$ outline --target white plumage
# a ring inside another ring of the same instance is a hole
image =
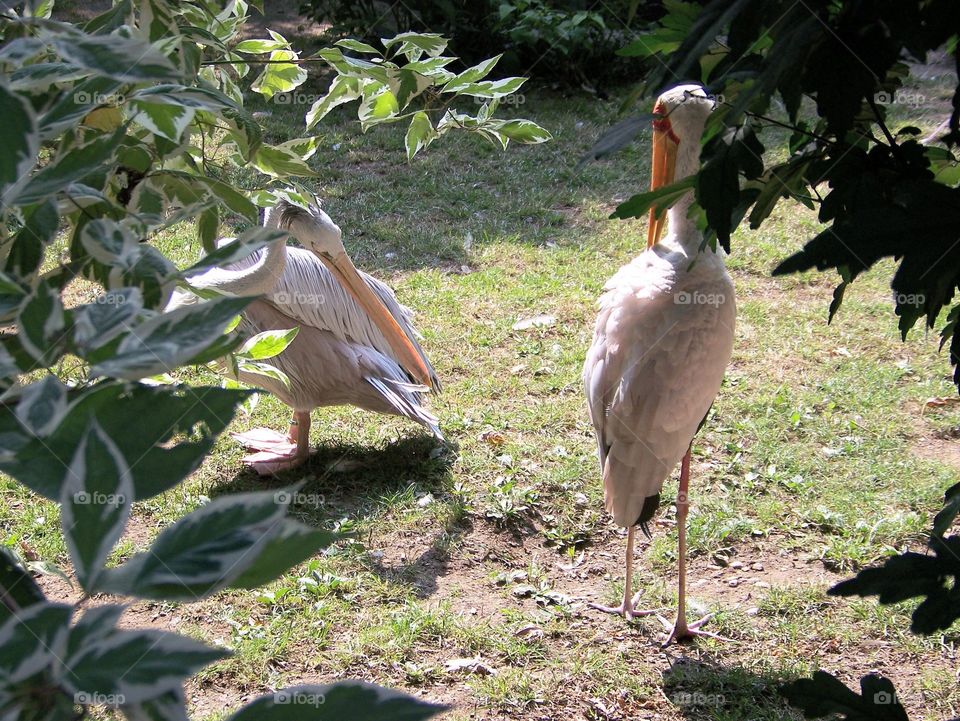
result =
[[[440,382],[419,341],[410,310],[399,303],[390,287],[353,267],[343,247],[340,230],[319,207],[300,208],[281,200],[264,221],[267,226],[289,230],[307,249],[288,248],[283,238],[229,266],[191,278],[192,286],[238,296],[261,296],[245,308],[237,332],[248,337],[264,331],[300,327],[297,335],[287,348],[268,362],[286,374],[290,385],[263,375],[240,372],[236,379],[268,390],[296,411],[288,437],[262,429],[234,436],[258,452],[244,459],[262,474],[292,467],[306,458],[310,410],[320,406],[348,404],[374,411],[404,416],[424,426],[441,439],[436,417],[423,407],[423,392],[440,389]],[[172,304],[199,302],[194,294],[178,293]]]
[[[667,641],[706,633],[698,629],[705,619],[688,625],[685,618],[685,528],[691,442],[718,392],[733,347],[735,314],[734,286],[724,266],[722,249],[701,248],[704,238],[688,215],[692,200],[692,191],[679,200],[668,212],[669,233],[660,241],[664,219],[651,211],[647,250],[622,268],[606,283],[600,302],[593,343],[587,354],[583,375],[590,416],[596,432],[607,508],[619,525],[628,528],[625,588],[621,606],[595,608],[632,617],[653,612],[634,610],[638,597],[632,597],[632,568],[635,525],[646,528],[658,507],[660,490],[674,468],[682,461],[677,506],[680,558],[678,618]],[[712,103],[699,85],[677,87],[663,94],[655,105],[653,190],[695,173],[699,163],[700,140]]]

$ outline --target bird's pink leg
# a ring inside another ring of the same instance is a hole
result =
[[[677,523],[679,542],[679,574],[677,619],[671,630],[669,622],[663,622],[669,633],[662,646],[667,646],[673,641],[682,642],[691,640],[697,636],[704,636],[723,640],[727,640],[713,633],[701,630],[701,626],[711,619],[712,614],[708,614],[695,622],[687,624],[686,617],[686,523],[689,506],[688,493],[692,443],[682,461],[678,494],[676,503],[677,509]]]
[[[622,615],[627,619],[657,614],[655,610],[637,610],[635,607],[641,595],[640,591],[631,598],[633,567],[634,543],[635,526],[628,529],[626,556],[626,569],[623,601],[619,606],[613,607],[590,603],[589,607],[606,613]]]
[[[248,449],[258,451],[243,458],[243,462],[261,475],[268,475],[295,468],[306,460],[310,454],[309,438],[310,418],[309,412],[297,411],[286,436],[267,429],[257,429],[241,434],[231,434]]]

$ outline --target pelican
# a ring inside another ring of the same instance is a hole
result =
[[[679,461],[681,469],[676,505],[679,542],[679,585],[677,618],[665,642],[712,634],[700,629],[710,615],[688,625],[686,618],[686,525],[692,439],[701,426],[717,394],[732,351],[736,310],[733,284],[725,268],[722,251],[701,247],[704,238],[687,214],[693,199],[692,190],[667,211],[669,231],[663,239],[664,217],[651,209],[646,250],[622,268],[607,282],[600,300],[593,343],[587,355],[583,373],[589,412],[596,433],[605,494],[605,507],[618,525],[628,528],[623,602],[617,607],[593,606],[600,610],[629,618],[656,613],[635,608],[642,593],[631,597],[635,528],[638,524],[649,538],[649,523],[657,510],[663,484]],[[652,190],[694,174],[699,167],[700,140],[713,103],[699,85],[683,85],[662,94],[654,106]]]
[[[422,393],[440,388],[440,381],[418,341],[410,310],[399,304],[392,290],[380,281],[356,269],[343,247],[341,230],[315,202],[303,208],[281,199],[265,216],[265,226],[288,231],[304,248],[287,247],[285,237],[224,268],[217,268],[191,278],[191,286],[236,296],[261,296],[245,308],[237,332],[248,337],[264,331],[300,328],[295,338],[284,351],[269,361],[289,379],[289,385],[270,377],[241,371],[235,375],[224,365],[224,372],[236,380],[268,390],[294,410],[287,435],[265,428],[232,435],[254,453],[245,457],[243,462],[262,475],[293,468],[309,457],[310,411],[315,407],[348,404],[374,411],[407,417],[430,430],[437,439],[442,439],[437,418],[422,406]],[[179,292],[173,305],[197,301],[197,295]]]

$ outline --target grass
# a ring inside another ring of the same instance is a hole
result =
[[[640,188],[649,171],[644,143],[577,173],[575,160],[616,116],[616,103],[534,89],[517,110],[549,127],[557,139],[548,145],[499,151],[473,138],[446,138],[410,165],[404,161],[402,128],[386,128],[362,135],[346,110],[321,123],[316,186],[358,266],[388,281],[412,309],[446,390],[430,402],[449,441],[439,446],[413,424],[348,408],[315,410],[312,440],[318,454],[303,470],[266,483],[241,470],[241,450],[226,436],[189,483],[138,506],[118,558],[144,547],[158,530],[217,494],[305,481],[302,491],[323,500],[294,507],[302,521],[354,530],[356,540],[336,546],[259,591],[227,593],[193,606],[137,604],[134,622],[164,625],[234,648],[235,656],[204,671],[189,690],[198,718],[221,718],[224,704],[283,685],[358,676],[454,705],[447,719],[639,718],[732,720],[793,718],[774,693],[778,682],[823,667],[850,683],[873,668],[891,676],[915,720],[947,718],[960,710],[954,667],[959,628],[926,640],[905,632],[911,607],[828,597],[825,589],[857,569],[919,543],[957,469],[944,455],[960,417],[956,406],[924,409],[927,398],[955,394],[936,336],[919,330],[900,342],[887,286],[893,265],[885,263],[855,283],[832,326],[825,319],[835,277],[816,273],[773,279],[769,270],[819,229],[814,215],[784,203],[758,232],[738,231],[728,263],[737,286],[739,317],[734,357],[710,421],[696,441],[690,530],[692,607],[718,612],[712,628],[736,641],[658,652],[659,623],[653,618],[627,623],[586,610],[584,601],[612,601],[621,593],[623,536],[603,512],[595,449],[580,386],[581,367],[603,281],[643,247],[644,223],[606,221],[614,205]],[[0,518],[6,543],[22,543],[43,559],[67,564],[56,507],[3,480]],[[669,617],[675,603],[676,532],[672,521],[675,480],[668,483],[652,541],[640,543],[635,588]],[[257,105],[271,141],[301,135],[304,106]],[[232,429],[285,426],[289,410],[265,395]],[[157,241],[181,265],[198,254],[191,228],[178,226]],[[514,322],[539,314],[556,316],[554,325],[515,332]],[[479,658],[477,672],[449,671],[447,661]],[[927,130],[936,125],[932,112],[910,120]],[[929,98],[944,90],[928,78],[921,85]],[[234,181],[253,187],[254,179],[238,174]],[[183,379],[211,382],[192,370]]]

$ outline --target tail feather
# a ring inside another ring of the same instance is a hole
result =
[[[443,436],[439,429],[438,418],[427,410],[421,405],[418,391],[428,389],[418,385],[386,378],[366,377],[366,382],[373,386],[398,414],[413,420],[428,429],[439,440],[444,441]]]

